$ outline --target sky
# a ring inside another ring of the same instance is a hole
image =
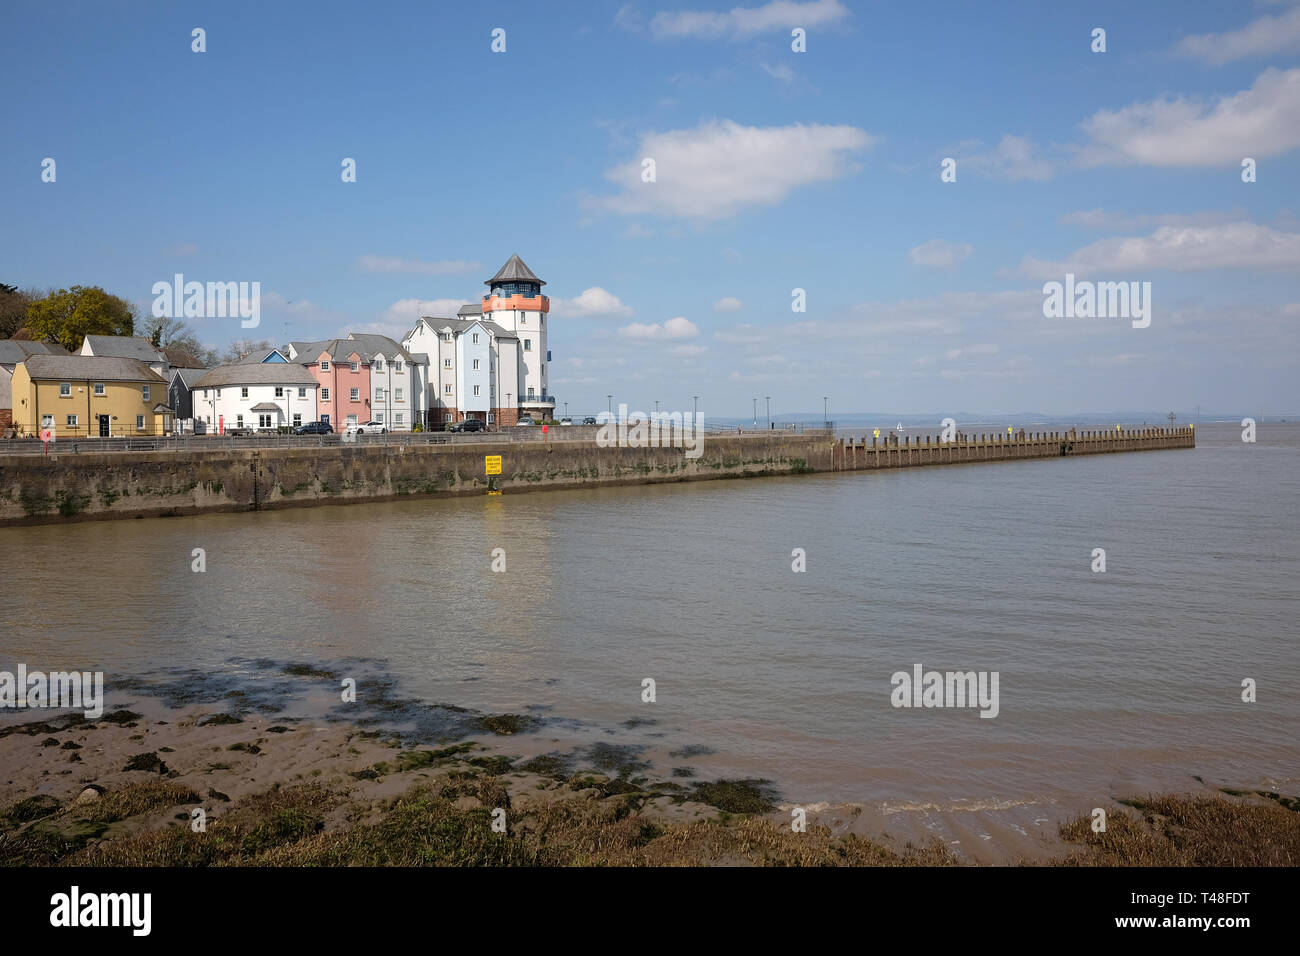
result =
[[[249,331],[229,317],[188,320],[200,340],[218,346],[249,336],[281,342],[378,331],[400,339],[420,314],[452,316],[514,252],[549,284],[550,388],[575,416],[625,402],[633,409],[700,410],[706,419],[748,415],[770,395],[772,414],[882,412],[1151,410],[1300,412],[1300,2],[1165,0],[1081,3],[638,0],[633,3],[116,3],[7,0],[0,42],[0,210],[0,281],[29,288],[99,285],[150,310],[156,281],[260,281],[261,327]],[[1045,317],[1044,283],[1084,281],[1150,283],[1150,325],[1137,328],[1127,317]],[[355,160],[355,182],[344,182],[344,160]]]

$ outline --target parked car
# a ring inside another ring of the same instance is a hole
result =
[[[295,428],[293,432],[296,435],[312,435],[333,434],[333,428],[328,422],[317,421],[304,424]]]
[[[573,425],[573,421],[571,417],[567,417],[567,416],[560,419],[559,424],[562,426],[569,426]]]
[[[346,430],[350,434],[362,435],[367,433],[376,434],[383,434],[388,432],[388,428],[384,423],[376,421],[369,421],[362,423],[349,423]]]
[[[583,418],[582,425],[594,425],[598,424],[596,418],[591,416]]]
[[[530,426],[535,425],[535,423],[531,416],[527,415],[523,415],[518,418],[517,425],[524,426]]]
[[[450,432],[463,432],[468,433],[486,431],[486,423],[481,420],[475,419],[466,419],[448,425],[446,430]]]

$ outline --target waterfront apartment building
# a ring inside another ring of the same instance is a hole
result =
[[[515,254],[485,284],[489,288],[478,303],[463,306],[455,318],[423,316],[402,342],[408,352],[428,355],[428,381],[427,394],[429,421],[435,425],[472,418],[503,426],[514,425],[521,413],[528,413],[536,419],[553,417],[556,401],[549,391],[546,323],[550,304],[540,288],[546,284]]]
[[[159,374],[141,360],[131,358],[33,354],[17,365],[12,377],[13,425],[32,436],[49,427],[57,438],[156,436],[171,433],[173,410],[165,404],[167,384]]]
[[[408,350],[387,336],[355,333],[344,339],[289,343],[290,362],[305,366],[318,381],[320,420],[328,422],[341,432],[349,424],[380,421],[390,430],[401,431],[426,423],[425,369],[427,357]]]

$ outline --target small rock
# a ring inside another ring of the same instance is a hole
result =
[[[56,738],[50,737],[45,739],[42,743],[42,747],[58,746],[59,742]]]
[[[85,788],[77,797],[74,801],[74,804],[81,805],[91,803],[99,800],[103,789],[93,785]]]

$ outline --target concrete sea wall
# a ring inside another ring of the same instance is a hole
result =
[[[887,440],[853,443],[820,434],[719,435],[706,437],[700,458],[686,458],[681,449],[599,447],[595,441],[572,440],[446,444],[346,444],[315,447],[87,453],[38,456],[0,455],[0,525],[266,509],[420,496],[483,495],[490,489],[484,456],[501,455],[503,468],[493,485],[507,494],[533,489],[617,485],[1012,460],[1115,452],[1195,447],[1191,429],[1151,429],[1138,432],[979,436],[948,443]]]

